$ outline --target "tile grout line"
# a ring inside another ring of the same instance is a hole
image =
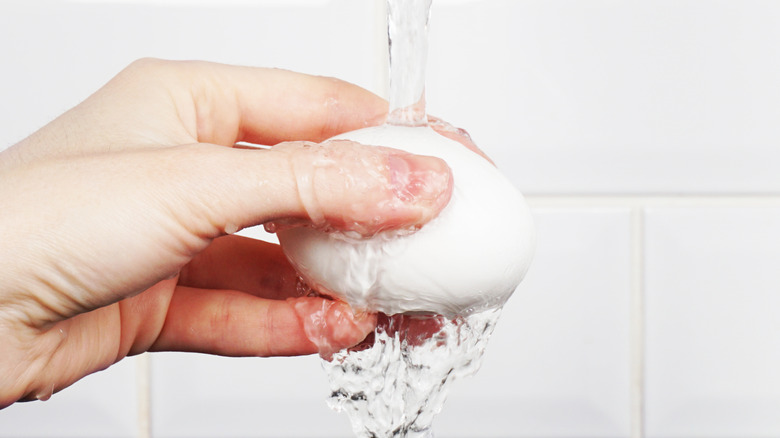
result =
[[[631,211],[631,271],[630,276],[631,280],[630,317],[631,324],[630,335],[630,416],[631,438],[644,438],[644,403],[645,399],[644,388],[645,317],[644,306],[644,259],[645,245],[644,236],[645,232],[644,211],[643,206],[634,206]]]
[[[780,195],[768,194],[740,194],[718,195],[690,195],[686,194],[678,195],[592,195],[588,194],[550,195],[542,195],[526,194],[525,197],[529,205],[536,208],[594,208],[598,207],[635,208],[658,207],[723,207],[727,208],[752,207],[780,207]]]
[[[151,438],[151,395],[150,366],[149,352],[139,355],[136,361],[136,366],[137,404],[137,438]]]

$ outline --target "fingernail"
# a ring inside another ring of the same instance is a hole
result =
[[[435,205],[439,204],[444,205],[448,202],[451,195],[452,183],[452,175],[448,165],[442,160],[435,157],[406,154],[394,154],[389,156],[388,162],[393,190],[397,198],[406,203]]]

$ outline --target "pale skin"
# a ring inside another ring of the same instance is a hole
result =
[[[360,342],[376,326],[376,316],[318,297],[298,297],[295,274],[278,246],[230,234],[242,228],[271,221],[353,230],[367,235],[386,228],[422,226],[445,206],[452,192],[452,177],[443,160],[347,142],[319,143],[339,133],[384,122],[388,103],[361,88],[337,80],[277,70],[227,66],[209,63],[144,60],[133,63],[88,99],[0,156],[0,409],[20,400],[44,399],[89,374],[104,369],[127,356],[149,351],[176,350],[235,356],[279,356],[317,353],[318,348],[304,332],[303,321],[311,314],[322,311],[332,327],[324,334],[332,348],[345,348]],[[267,150],[250,150],[233,147],[239,141],[275,146]],[[310,212],[317,211],[317,223],[311,224]]]

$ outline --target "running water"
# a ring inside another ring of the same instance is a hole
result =
[[[388,0],[388,36],[390,73],[389,112],[387,123],[395,125],[414,126],[423,126],[427,124],[425,105],[425,70],[428,48],[427,30],[432,0]]]
[[[500,306],[491,309],[448,317],[429,314],[404,314],[389,316],[381,314],[374,334],[357,347],[339,352],[324,360],[322,365],[329,377],[331,393],[327,404],[337,412],[347,412],[354,432],[360,438],[433,438],[432,425],[435,415],[441,411],[452,382],[462,377],[473,375],[479,369],[486,345],[500,315]],[[387,124],[413,126],[427,126],[424,91],[427,50],[427,29],[431,0],[388,0],[388,31],[390,58],[390,111]]]
[[[328,401],[329,406],[338,412],[346,412],[350,419],[354,433],[360,438],[433,438],[432,425],[435,415],[441,411],[452,381],[472,375],[478,371],[485,348],[500,314],[500,309],[493,309],[452,319],[431,315],[397,315],[381,318],[373,339],[354,349],[337,353],[330,361],[323,361],[323,366],[328,374],[332,392]]]

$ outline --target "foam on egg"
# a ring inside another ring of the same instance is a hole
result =
[[[439,215],[414,233],[382,232],[370,238],[357,238],[307,227],[292,228],[278,231],[279,240],[286,255],[309,285],[319,292],[342,299],[356,309],[391,314],[410,312],[428,312],[446,315],[466,314],[503,305],[523,278],[531,262],[535,240],[531,214],[521,194],[498,169],[482,157],[455,141],[441,135],[429,127],[413,127],[386,125],[346,133],[334,138],[352,140],[363,144],[390,147],[421,155],[437,156],[445,160],[452,170],[454,182],[452,198]]]

